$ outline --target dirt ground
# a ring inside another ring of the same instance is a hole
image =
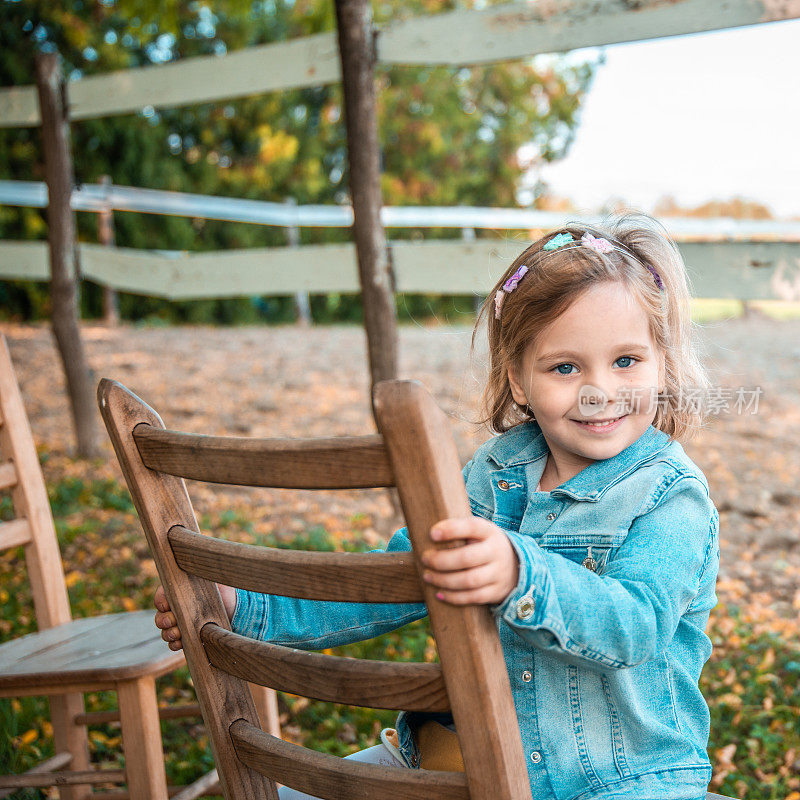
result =
[[[86,325],[84,337],[94,378],[111,377],[124,383],[159,411],[168,428],[209,433],[260,436],[305,436],[361,434],[375,431],[369,408],[364,331],[356,327],[172,328]],[[719,588],[727,596],[772,607],[781,617],[796,617],[800,601],[800,321],[778,321],[759,316],[706,324],[700,334],[714,385],[735,391],[742,387],[750,405],[738,413],[733,407],[711,416],[707,427],[684,448],[706,474],[720,514],[722,563]],[[257,532],[293,533],[321,524],[334,531],[357,531],[376,544],[390,533],[393,511],[384,491],[311,493],[223,488],[212,490],[194,485],[189,488],[199,512],[212,515],[227,507],[252,519]],[[60,366],[48,327],[2,323],[0,329],[8,340],[36,440],[50,455],[44,466],[48,481],[79,469],[86,475],[121,477],[103,428],[104,457],[88,465],[72,462],[72,430]],[[401,377],[421,379],[451,418],[461,458],[465,461],[489,432],[475,425],[485,363],[482,351],[470,358],[470,328],[438,325],[404,327],[401,331]],[[760,387],[756,408],[753,391]]]

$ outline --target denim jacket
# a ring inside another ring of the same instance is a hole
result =
[[[709,710],[698,688],[699,675],[712,650],[704,630],[716,601],[715,584],[719,561],[718,514],[709,494],[706,478],[677,442],[650,426],[638,440],[612,458],[596,461],[550,492],[535,492],[549,451],[538,423],[528,421],[481,445],[463,472],[473,514],[492,520],[506,532],[519,558],[519,577],[515,590],[493,608],[511,682],[533,797],[563,800],[610,798],[617,800],[701,800],[712,775],[708,758]],[[232,629],[247,636],[310,649],[326,648],[379,635],[426,615],[425,604],[356,604],[298,600],[238,590]],[[410,767],[420,764],[413,733],[421,715],[401,712],[397,723],[401,753]],[[406,529],[399,530],[388,544],[387,551],[408,551],[411,547]]]

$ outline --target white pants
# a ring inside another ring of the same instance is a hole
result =
[[[385,745],[382,743],[377,745],[352,754],[346,757],[349,760],[365,763],[396,767],[405,767],[405,764]],[[278,790],[280,800],[317,800],[319,799],[285,786]]]

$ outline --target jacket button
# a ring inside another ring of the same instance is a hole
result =
[[[556,519],[557,515],[555,512],[550,512],[547,516],[547,520],[551,520],[551,521]]]
[[[533,677],[531,672],[527,670],[524,670],[521,676],[523,682],[528,683],[532,680],[532,676]]]
[[[542,760],[542,754],[538,751],[534,751],[530,754],[530,758],[533,763],[536,764],[540,763]]]
[[[503,491],[508,491],[510,487],[508,482],[505,480],[500,480],[498,483],[498,488]]]
[[[518,600],[516,604],[516,613],[518,618],[523,619],[528,619],[533,616],[535,608],[535,601],[533,597],[529,596],[524,596]]]

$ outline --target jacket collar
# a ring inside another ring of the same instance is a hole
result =
[[[552,491],[567,494],[577,499],[596,499],[604,489],[667,447],[671,441],[670,436],[650,425],[640,438],[615,456],[591,463],[566,482]],[[487,456],[499,466],[505,468],[523,465],[533,462],[547,455],[549,449],[538,422],[531,421],[517,426],[496,438],[489,447]]]

